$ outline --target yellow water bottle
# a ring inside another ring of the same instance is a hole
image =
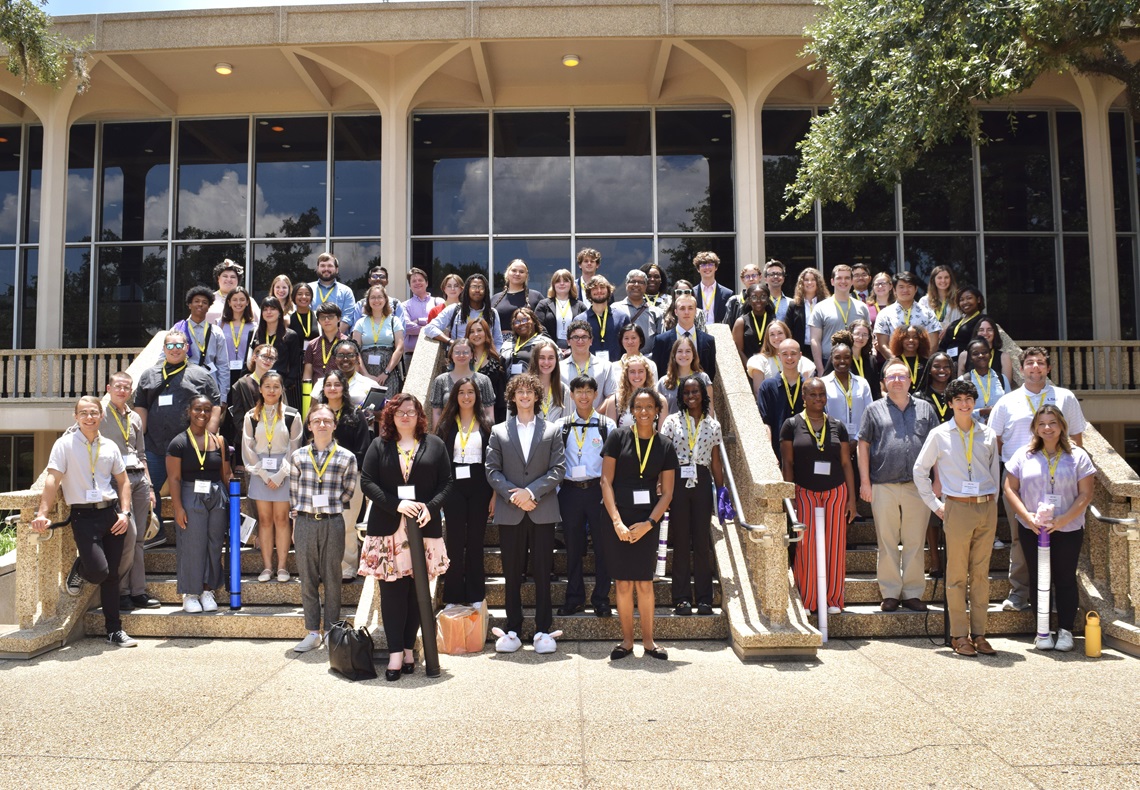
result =
[[[1087,657],[1100,657],[1102,637],[1100,619],[1097,611],[1088,611],[1086,614],[1086,620],[1084,632],[1085,648],[1085,653]]]
[[[302,405],[301,403],[302,420],[307,422],[307,417],[311,401],[311,394],[313,387],[312,382],[306,381],[301,384],[302,394]]]

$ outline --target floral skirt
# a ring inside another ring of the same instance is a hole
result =
[[[359,575],[373,577],[382,581],[392,582],[404,577],[412,575],[412,562],[406,528],[403,522],[393,535],[383,536],[367,536],[362,545]],[[447,571],[450,563],[443,538],[424,538],[425,556],[429,579],[433,579]]]

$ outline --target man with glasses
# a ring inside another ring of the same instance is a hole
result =
[[[760,284],[763,280],[759,266],[754,263],[748,263],[741,269],[740,278],[742,285],[741,294],[735,294],[729,299],[726,316],[723,322],[731,328],[744,311],[745,295],[751,285]]]
[[[591,327],[593,334],[592,352],[611,362],[617,362],[624,354],[620,342],[620,331],[631,318],[625,307],[610,304],[614,289],[613,285],[603,276],[597,275],[589,279],[587,291],[589,309],[575,317],[576,321],[586,321]]]
[[[166,465],[167,450],[171,440],[189,427],[188,408],[192,398],[202,395],[210,399],[213,405],[212,415],[207,430],[211,433],[217,433],[221,420],[222,402],[216,381],[204,367],[187,363],[187,338],[181,331],[171,330],[164,337],[164,358],[157,365],[144,371],[140,378],[135,395],[135,411],[139,417],[145,442],[146,464],[154,492],[158,497],[167,478]],[[162,509],[157,509],[160,521]]]
[[[652,306],[645,297],[648,279],[645,273],[639,269],[631,269],[627,274],[625,282],[626,290],[626,298],[614,303],[616,307],[623,307],[628,313],[631,321],[642,329],[645,339],[643,354],[652,350],[655,337],[662,330],[664,311]]]
[[[334,351],[334,357],[336,368],[348,378],[348,390],[345,396],[353,405],[361,406],[371,390],[380,388],[376,381],[364,375],[358,375],[360,364],[360,351],[354,340],[344,339],[337,344]],[[313,390],[316,394],[323,392],[324,376],[314,382]]]
[[[857,263],[852,266],[852,294],[861,301],[864,302],[871,298],[872,294],[871,288],[872,276],[870,269],[867,264],[861,263]]]
[[[728,302],[733,295],[731,290],[717,282],[716,273],[720,264],[719,256],[710,251],[703,251],[696,254],[692,262],[700,276],[700,282],[695,289],[695,295],[699,295],[699,308],[704,314],[706,327],[718,322],[723,322],[727,314]]]
[[[764,278],[769,288],[771,303],[775,311],[775,319],[786,322],[786,316],[792,300],[782,292],[786,276],[786,268],[781,261],[771,259],[764,266]]]
[[[653,348],[652,357],[657,369],[659,380],[666,374],[673,345],[680,337],[688,337],[695,342],[701,366],[711,379],[716,378],[716,363],[715,340],[711,335],[697,328],[696,320],[698,312],[696,296],[683,290],[675,291],[673,310],[677,320],[676,325],[672,331],[664,331],[657,335]]]
[[[318,256],[316,268],[319,279],[310,283],[314,296],[314,309],[320,314],[319,308],[326,304],[336,305],[339,309],[340,331],[346,334],[350,331],[357,317],[354,293],[350,287],[338,281],[339,263],[336,257],[327,251]]]
[[[316,309],[317,320],[321,330],[321,334],[306,344],[303,357],[304,363],[302,383],[310,383],[317,379],[322,379],[328,370],[336,364],[333,358],[334,351],[339,342],[349,338],[341,329],[343,325],[340,306],[327,301]]]
[[[861,498],[872,505],[878,545],[877,574],[884,612],[895,612],[901,605],[913,611],[927,611],[927,606],[921,599],[925,586],[924,547],[930,513],[914,481],[914,467],[928,435],[940,422],[931,403],[910,396],[910,377],[906,362],[892,357],[882,371],[885,397],[873,402],[864,412],[860,426],[857,452]]]
[[[611,379],[613,367],[610,362],[600,357],[595,357],[590,351],[593,340],[593,329],[587,321],[575,320],[568,326],[567,335],[571,354],[560,362],[561,381],[568,382],[580,376],[592,377],[597,385],[593,408],[600,408],[602,402],[614,392],[614,384]]]

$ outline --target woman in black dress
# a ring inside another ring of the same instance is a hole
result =
[[[636,588],[645,654],[663,660],[668,658],[667,652],[656,645],[653,635],[655,605],[653,583],[660,523],[671,503],[678,460],[672,442],[655,431],[659,416],[665,406],[663,396],[647,386],[635,391],[631,403],[634,425],[611,432],[604,445],[601,484],[604,511],[600,536],[608,567],[616,582],[617,605],[623,640],[611,653],[611,660],[618,660],[632,654],[634,639],[633,605]]]
[[[511,320],[517,309],[527,307],[533,310],[543,298],[539,291],[529,288],[529,270],[523,259],[515,259],[507,267],[504,278],[504,289],[490,299],[490,307],[498,314],[499,324],[503,331],[503,344],[513,338],[515,331]],[[537,319],[536,327],[530,331],[537,331]]]
[[[301,409],[300,383],[303,366],[302,352],[303,348],[300,336],[286,324],[283,306],[275,296],[269,296],[262,299],[260,317],[251,345],[253,350],[266,343],[277,350],[277,359],[272,368],[281,374],[285,387],[286,404]]]

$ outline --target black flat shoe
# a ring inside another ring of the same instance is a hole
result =
[[[408,675],[414,674],[415,669],[415,662],[405,662],[402,667],[402,673]]]
[[[688,601],[681,601],[674,606],[674,614],[680,616],[691,616],[693,612],[692,604]]]
[[[385,669],[385,680],[390,682],[398,681],[402,677],[402,673],[401,669]]]
[[[557,611],[557,616],[571,616],[585,611],[585,604],[568,604],[559,608]]]
[[[696,611],[697,615],[705,616],[709,616],[714,614],[713,607],[709,604],[705,603],[697,604]]]
[[[611,606],[608,604],[599,604],[594,606],[595,615],[600,618],[611,618],[613,614]]]
[[[630,656],[633,652],[632,648],[627,649],[618,644],[611,652],[610,657],[610,661],[616,661],[624,658]]]
[[[645,649],[644,654],[659,660],[667,660],[668,656],[667,651],[659,646],[655,646],[652,650],[648,649]]]

